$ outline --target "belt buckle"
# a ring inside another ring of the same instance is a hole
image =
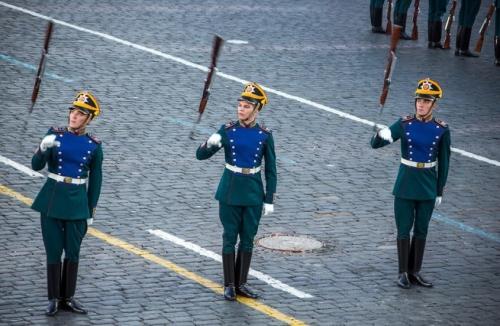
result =
[[[72,178],[70,177],[64,177],[63,182],[66,183],[72,183]]]
[[[242,168],[242,172],[240,173],[245,174],[250,174],[250,168]]]
[[[425,167],[425,163],[421,162],[417,162],[417,168],[424,168]]]

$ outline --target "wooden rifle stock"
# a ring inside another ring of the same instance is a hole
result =
[[[495,7],[494,3],[492,3],[489,8],[486,16],[481,26],[479,33],[480,35],[475,48],[475,52],[479,53],[481,52],[484,41],[485,35],[491,20],[493,14],[495,9]]]
[[[397,58],[395,54],[398,42],[399,42],[402,26],[394,25],[392,30],[390,48],[389,52],[388,59],[384,73],[384,77],[383,88],[379,99],[379,103],[380,107],[379,116],[382,114],[383,108],[388,97],[389,89]]]
[[[203,113],[207,105],[210,94],[210,90],[212,85],[212,81],[215,73],[216,72],[217,62],[224,40],[219,36],[215,34],[213,41],[212,51],[211,56],[211,61],[208,73],[204,83],[204,86],[201,99],[199,104],[198,113],[198,117],[196,123],[190,133],[190,138],[194,140],[194,133],[196,125],[200,122]]]
[[[34,106],[36,102],[44,73],[46,63],[47,59],[50,41],[52,35],[53,27],[53,22],[49,20],[45,34],[44,44],[41,57],[38,68],[34,86],[31,97],[31,104],[29,108],[29,113],[32,113]]]
[[[453,0],[449,13],[445,26],[445,36],[443,48],[445,49],[449,49],[450,48],[451,34],[451,28],[454,20],[455,12],[457,4],[457,0]]]
[[[386,19],[387,17],[386,34],[392,34],[392,23],[391,19],[392,5],[392,0],[388,0],[387,14]]]
[[[420,0],[415,0],[414,6],[413,21],[412,35],[411,36],[412,40],[418,40],[418,29],[417,20],[419,12],[419,6]]]

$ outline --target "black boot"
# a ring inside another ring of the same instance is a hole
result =
[[[402,27],[400,37],[400,39],[405,40],[409,40],[413,39],[407,34],[406,33],[406,25],[407,15],[405,14],[401,14],[399,15],[395,15],[394,18],[394,24]]]
[[[495,36],[494,42],[495,58],[495,64],[496,66],[500,66],[500,38],[499,36]]]
[[[83,314],[87,314],[86,310],[78,301],[73,298],[76,290],[77,277],[78,271],[78,262],[72,262],[65,259],[63,265],[63,270],[61,280],[61,297],[60,308],[64,310],[76,313]]]
[[[472,29],[468,27],[467,28],[463,28],[462,35],[461,44],[459,52],[460,56],[471,57],[476,57],[480,56],[474,53],[473,53],[469,50],[469,46]]]
[[[235,286],[235,256],[234,252],[227,254],[222,254],[223,265],[224,281],[224,297],[226,300],[233,301],[236,299]]]
[[[374,33],[378,33],[385,34],[385,30],[382,27],[382,22],[383,8],[380,8],[370,7],[370,13],[372,28],[372,32]]]
[[[465,29],[461,26],[458,26],[456,40],[455,52],[455,56],[460,56],[460,52],[462,40],[463,30]]]
[[[409,279],[411,283],[425,287],[432,287],[433,285],[432,283],[425,280],[419,273],[421,269],[425,247],[426,239],[420,239],[413,237],[410,250],[409,263]]]
[[[433,49],[434,47],[434,27],[433,22],[428,21],[428,47],[429,49]]]
[[[251,261],[252,252],[238,251],[236,274],[237,275],[236,292],[239,295],[254,299],[258,298],[258,295],[253,292],[247,285],[247,279]]]
[[[397,283],[398,286],[405,289],[409,289],[411,286],[408,276],[408,260],[410,240],[408,239],[398,239],[397,242],[398,255],[399,271],[399,277]]]
[[[435,21],[437,22],[433,22],[433,32],[434,48],[441,49],[443,49],[443,46],[441,42],[442,32],[442,22],[440,21]]]
[[[58,301],[60,290],[59,284],[61,272],[61,266],[60,262],[55,264],[47,264],[47,281],[48,297],[49,303],[46,310],[45,314],[48,316],[54,316],[58,311]]]

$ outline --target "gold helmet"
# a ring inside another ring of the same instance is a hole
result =
[[[89,91],[79,91],[76,96],[70,108],[70,110],[77,109],[83,112],[92,116],[92,118],[99,116],[101,111],[100,106],[95,96]]]
[[[239,101],[244,101],[249,102],[256,105],[256,108],[259,112],[262,108],[262,107],[268,103],[268,98],[265,92],[260,85],[255,82],[250,82],[245,85],[243,91],[240,96]]]
[[[419,98],[430,99],[434,100],[442,98],[443,91],[442,90],[439,84],[435,81],[430,79],[431,78],[425,78],[427,79],[419,80],[417,88],[415,92],[415,99]]]

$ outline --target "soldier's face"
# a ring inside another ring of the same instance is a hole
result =
[[[85,126],[88,122],[89,114],[86,114],[79,110],[75,109],[70,111],[69,118],[69,127],[73,129],[79,129]]]
[[[436,102],[430,99],[418,98],[416,100],[416,112],[418,116],[423,117],[428,116],[433,108],[435,103]]]
[[[238,119],[245,122],[248,121],[250,122],[254,120],[256,115],[255,105],[245,101],[239,101],[238,103],[238,107],[237,111],[238,115]]]

